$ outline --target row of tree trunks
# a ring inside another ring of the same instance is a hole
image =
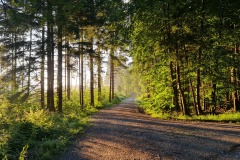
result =
[[[47,23],[47,37],[46,41],[47,47],[46,52],[47,50],[47,107],[49,111],[55,111],[54,100],[54,55],[53,32],[53,28],[50,19]],[[63,98],[62,91],[63,93],[62,76],[63,71],[62,66],[63,59],[62,61],[63,44],[62,46],[63,40],[63,29],[61,25],[58,25],[58,31],[57,35],[58,39],[58,60],[57,83],[57,95],[58,99],[57,104],[57,108],[58,112],[62,112],[62,102]],[[79,47],[78,47],[80,55],[79,56],[79,96],[80,106],[83,107],[84,103],[84,84],[83,86],[84,78],[83,72],[84,67],[83,62],[84,62],[83,51],[83,44],[81,47],[79,42]],[[45,104],[44,93],[44,71],[45,53],[44,55],[45,49],[45,30],[43,26],[42,33],[42,44],[41,49],[42,53],[41,62],[41,106],[43,109]],[[94,107],[94,70],[93,63],[94,59],[93,44],[93,39],[91,39],[91,43],[89,55],[90,65],[90,105]],[[71,72],[69,43],[69,39],[67,38],[65,39],[66,47],[66,80],[67,84],[66,85],[67,97],[70,101],[70,86]],[[101,101],[101,54],[99,48],[98,53],[97,65],[98,69],[98,100]],[[114,97],[114,76],[111,76],[111,99],[115,98]],[[111,74],[114,74],[114,70],[113,59],[110,66]],[[48,0],[48,7],[51,8],[51,4]],[[49,16],[52,16],[52,13],[49,13]],[[82,42],[83,40],[83,32],[82,34]]]

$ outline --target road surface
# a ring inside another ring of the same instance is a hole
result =
[[[138,113],[136,104],[134,104],[134,99],[129,99],[111,108],[104,109],[94,115],[91,121],[92,125],[85,131],[84,135],[75,140],[75,141],[60,158],[62,160],[152,160],[231,160],[240,160],[240,125],[236,124],[195,122],[191,122],[168,120],[161,120],[152,118],[148,115]]]

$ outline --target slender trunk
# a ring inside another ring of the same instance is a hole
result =
[[[231,82],[233,86],[232,96],[233,108],[235,112],[236,110],[237,104],[236,89],[236,71],[234,67],[232,68],[231,69]]]
[[[90,105],[93,106],[94,106],[94,80],[93,65],[93,39],[91,39],[91,44],[92,42],[90,52]]]
[[[70,100],[70,93],[71,89],[70,82],[70,59],[69,44],[69,40],[67,39],[66,41],[67,53],[66,52],[67,56],[67,99]]]
[[[180,60],[176,59],[176,69],[177,85],[179,90],[180,96],[182,107],[182,111],[184,115],[187,114],[185,115],[189,115],[188,110],[186,105],[186,101],[183,89],[182,88],[182,84],[181,79],[180,68],[179,61]],[[180,57],[179,56],[179,47],[177,43],[176,45],[175,54],[176,58]]]
[[[179,62],[177,62],[176,69],[177,75],[177,79],[178,87],[180,95],[182,107],[182,111],[184,115],[189,115],[186,105],[186,101],[183,90],[182,91],[182,86],[180,73],[180,69]]]
[[[17,78],[17,48],[15,45],[14,50],[14,90],[16,91],[18,87]],[[17,33],[15,30],[14,37],[14,41],[16,45],[17,42]]]
[[[43,26],[42,31],[42,40],[41,53],[42,51],[41,56],[41,107],[43,110],[45,103],[44,105],[45,97],[44,92],[45,92],[44,90],[45,86],[44,79],[44,75],[45,71],[44,71],[45,55],[45,29]]]
[[[111,59],[112,59],[110,54],[110,58],[109,56],[110,60],[109,67],[109,102],[112,102],[112,76],[111,63]]]
[[[201,70],[200,72],[201,63],[202,59],[201,61],[202,50],[200,47],[198,54],[198,61],[197,76],[197,81],[196,90],[197,94],[196,92],[197,96],[197,111],[200,113],[198,114],[202,114],[203,113],[201,105],[200,91],[201,81]]]
[[[51,100],[53,108],[54,108],[54,112],[55,111],[55,107],[53,106],[55,106],[54,101],[54,72],[55,74],[54,69],[54,30],[52,25],[51,28],[51,74],[52,72],[51,76],[51,80],[50,78],[51,82],[51,99],[53,100]]]
[[[205,85],[202,81],[202,85],[203,89],[202,88],[203,93],[202,98],[203,96],[203,102],[202,100],[203,105],[202,105],[204,109],[204,111],[207,111],[207,107],[205,97]]]
[[[81,62],[81,72],[80,70],[81,74],[80,72],[81,76],[81,80],[80,83],[81,81],[80,87],[80,91],[81,89],[80,93],[81,99],[80,97],[81,102],[80,103],[82,107],[83,110],[84,100],[84,90],[83,86],[84,88],[83,83],[83,66],[84,68],[83,64],[84,60],[83,62],[83,43],[81,46],[81,52],[80,56]],[[83,28],[82,30],[82,43],[83,41]]]
[[[11,88],[12,86],[12,91],[14,91],[14,93],[17,89],[16,74],[16,58],[17,46],[16,48],[17,39],[16,30],[13,35],[12,33],[12,44],[14,44],[14,48],[13,46],[11,53],[12,51],[12,84]]]
[[[65,34],[65,49],[64,53],[65,51],[64,60],[65,60],[64,65],[64,80],[65,86],[64,84],[65,92],[66,96],[67,94],[67,39]]]
[[[25,78],[24,71],[22,71],[21,76],[21,87],[23,91],[24,89],[24,80]],[[25,57],[25,45],[23,45],[22,48],[23,55],[22,60],[23,58],[22,66],[25,66],[25,61],[24,63]],[[22,35],[23,43],[24,44],[25,44],[24,35]]]
[[[196,101],[195,94],[193,87],[191,77],[190,80],[190,85],[192,93],[194,105],[195,111],[197,116],[198,114],[199,116],[199,112]]]
[[[58,75],[57,86],[58,102],[58,112],[62,113],[62,70],[63,72],[62,67],[62,36],[63,38],[62,31],[62,27],[60,24],[58,27]]]
[[[85,63],[84,72],[84,83],[85,81],[84,85],[84,89],[87,90],[87,65]]]
[[[205,10],[205,2],[206,1],[202,0],[201,5],[202,3],[201,8],[201,20],[200,24],[201,40],[200,38],[201,42],[200,47],[198,53],[197,64],[198,62],[197,71],[197,108],[199,112],[199,114],[202,114],[203,112],[201,104],[201,97],[200,93],[201,81],[201,72],[200,67],[201,69],[202,53],[202,46],[203,40],[202,36],[204,35],[204,21],[203,21],[205,18],[204,12]]]
[[[50,1],[48,0],[47,3],[48,1],[47,7],[48,5],[48,16],[49,18],[47,24],[47,74],[48,78],[47,80],[48,82],[47,87],[48,85],[47,94],[47,106],[50,112],[51,111],[55,111],[54,102],[54,97],[53,92],[54,94],[53,85],[54,85],[53,82],[54,69],[53,66],[53,41],[52,43],[53,37],[52,38],[53,34],[52,19],[52,5]]]
[[[179,104],[178,93],[177,85],[176,81],[177,83],[176,77],[176,73],[174,69],[173,63],[171,60],[170,64],[171,78],[172,83],[172,87],[174,95],[173,99],[173,103],[176,108],[177,111],[181,111]]]
[[[213,82],[212,85],[212,93],[211,97],[212,95],[212,100],[213,106],[211,108],[211,113],[214,114],[215,114],[216,106],[216,83]]]
[[[81,100],[82,102],[81,97],[81,55],[80,57],[81,53],[81,46],[79,42],[78,48],[79,56],[78,62],[78,66],[79,76],[78,74],[79,78],[79,89],[78,87],[79,91],[79,104],[82,109],[82,107]]]
[[[239,89],[236,94],[237,100],[236,111],[240,111],[240,104],[239,106],[240,102],[239,91]],[[238,43],[237,42],[235,49],[236,47],[236,53],[239,58],[240,50],[240,44]],[[236,74],[237,79],[239,80],[240,78],[240,67],[238,68],[238,72]],[[239,82],[238,80],[236,86],[237,84],[237,88],[239,88]],[[238,63],[238,67],[239,65],[240,66],[240,63]]]
[[[98,78],[98,102],[102,101],[101,100],[101,80],[102,82],[101,73],[101,55],[99,46],[98,45],[97,54],[97,64]]]
[[[31,78],[30,80],[31,76],[31,62],[32,48],[32,29],[30,29],[30,38],[29,36],[30,40],[30,45],[29,43],[30,47],[29,51],[28,66],[28,73],[27,71],[28,75],[27,88],[27,97],[29,97],[30,93],[30,84]]]
[[[114,91],[115,87],[114,84],[115,86],[115,81],[114,68],[114,63],[112,58],[111,65],[111,69],[112,73],[111,71],[112,75],[112,84],[111,82],[112,86],[112,99],[116,98],[115,97],[115,89]]]
[[[109,67],[110,71],[109,75],[110,73],[110,81],[109,96],[109,102],[113,101],[111,100],[114,99],[114,61],[113,63],[114,51],[112,47],[111,49],[109,57],[110,55],[109,59],[110,57],[109,65],[110,65]]]

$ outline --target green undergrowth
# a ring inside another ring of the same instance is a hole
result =
[[[71,101],[65,101],[63,107],[64,111],[62,114],[49,112],[46,110],[41,109],[37,109],[33,106],[31,107],[27,106],[30,104],[12,104],[5,100],[1,100],[0,109],[0,159],[11,160],[15,160],[17,159],[22,160],[26,159],[37,160],[49,160],[56,159],[64,150],[69,142],[78,135],[84,132],[85,127],[88,125],[88,120],[91,115],[96,112],[101,108],[107,107],[112,105],[106,100],[96,105],[96,107],[92,107],[86,104],[82,109],[79,105],[77,100],[72,99]],[[112,103],[119,103],[123,97],[117,98]]]
[[[208,114],[198,115],[198,116],[194,114],[190,115],[184,115],[181,113],[174,111],[173,111],[171,106],[166,107],[167,105],[164,107],[158,107],[155,105],[153,105],[149,102],[147,100],[141,99],[141,96],[136,103],[146,112],[144,113],[151,115],[153,118],[166,119],[182,120],[189,121],[197,121],[216,122],[237,123],[240,123],[240,112],[229,112],[218,114]]]
[[[157,113],[153,111],[147,109],[146,112],[146,113],[150,115],[154,118],[165,119],[183,120],[190,121],[204,121],[215,122],[219,122],[240,123],[240,114],[239,112],[235,113],[226,113],[215,115],[210,114],[202,115],[198,115],[200,116],[195,115],[189,116],[180,114],[175,112],[176,113],[167,113],[161,112]]]

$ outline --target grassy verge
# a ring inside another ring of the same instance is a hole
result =
[[[0,105],[0,159],[11,160],[15,160],[17,159],[22,160],[26,159],[37,160],[47,160],[56,159],[62,151],[66,148],[69,141],[77,135],[83,133],[84,129],[88,124],[88,119],[93,113],[97,112],[99,108],[103,108],[112,105],[106,101],[99,104],[95,107],[85,106],[83,110],[77,105],[73,102],[65,102],[64,110],[64,114],[54,113],[49,112],[45,110],[32,108],[26,109],[26,105],[13,106],[9,104]],[[113,103],[119,103],[122,98],[118,98],[113,101]]]
[[[218,122],[235,123],[240,123],[240,114],[239,112],[235,113],[227,113],[215,115],[206,114],[208,115],[203,115],[195,116],[197,115],[189,116],[188,116],[180,114],[175,113],[171,114],[167,113],[154,113],[153,111],[147,110],[146,109],[146,113],[150,115],[155,118],[166,119],[184,120],[189,121],[201,121]]]

